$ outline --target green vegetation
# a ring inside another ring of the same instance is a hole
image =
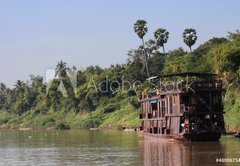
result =
[[[167,30],[161,28],[155,31],[154,36],[155,40],[150,39],[145,43],[143,39],[148,30],[146,26],[147,22],[143,20],[138,20],[134,25],[134,29],[136,33],[143,42],[139,48],[130,50],[126,64],[120,64],[112,65],[108,68],[104,69],[98,66],[92,66],[88,67],[84,70],[79,70],[75,67],[69,68],[66,63],[61,61],[57,65],[55,74],[56,78],[47,84],[43,83],[43,77],[30,75],[30,79],[25,82],[18,80],[13,88],[9,88],[3,83],[0,84],[0,127],[5,128],[26,127],[37,128],[74,129],[88,127],[101,127],[113,125],[134,126],[141,124],[138,118],[139,109],[138,96],[143,91],[147,91],[154,87],[146,79],[150,76],[155,76],[164,73],[169,73],[189,71],[202,72],[217,72],[223,79],[225,91],[224,98],[225,120],[232,130],[240,130],[240,47],[240,35],[239,31],[232,33],[226,38],[213,38],[199,46],[198,48],[190,52],[185,51],[181,48],[176,49],[165,53],[164,46],[167,42],[169,34]],[[183,38],[185,43],[189,46],[190,50],[197,39],[195,30],[191,29],[184,30]],[[72,86],[76,75],[76,87]],[[163,54],[158,50],[163,46]]]

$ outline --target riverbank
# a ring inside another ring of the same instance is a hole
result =
[[[123,130],[125,129],[130,131],[140,127],[141,121],[142,120],[138,119],[139,110],[131,110],[127,111],[117,110],[107,114],[102,114],[101,111],[97,111],[90,113],[86,112],[82,112],[77,114],[71,110],[67,114],[63,114],[60,112],[50,112],[46,114],[41,114],[36,115],[27,113],[20,116],[4,111],[0,111],[0,130],[70,130],[77,130],[88,129],[92,128],[92,129],[115,130]],[[227,133],[235,133],[239,132],[234,125],[229,125],[227,122],[225,126]],[[102,121],[98,121],[100,116],[101,116]]]
[[[0,126],[0,131],[12,130],[25,131],[38,131],[36,130],[43,131],[50,131],[67,130],[88,130],[92,131],[103,130],[107,130],[124,131],[130,132],[134,131],[138,131],[139,130],[139,126],[122,126],[116,125],[118,126],[112,125],[108,125],[101,128],[100,127],[98,128],[86,128],[70,129],[71,128],[67,129],[58,129],[51,127],[46,128],[42,127],[32,128],[21,128],[18,126],[13,127],[9,126],[5,126],[4,125]]]
[[[138,118],[139,110],[117,110],[107,114],[102,113],[101,111],[97,110],[91,113],[87,112],[76,113],[70,110],[67,114],[60,111],[58,112],[53,112],[49,111],[48,113],[44,114],[35,114],[35,112],[27,112],[21,116],[8,112],[4,111],[0,111],[0,129],[17,129],[15,130],[24,129],[31,129],[36,130],[41,129],[52,130],[81,129],[98,128],[105,129],[122,130],[127,128],[132,129],[140,126],[140,122],[141,122]]]
[[[11,111],[0,111],[0,128],[7,129],[31,128],[34,129],[47,129],[51,128],[63,130],[66,129],[77,129],[96,128],[100,127],[101,128],[111,128],[115,129],[122,128],[129,128],[137,126],[140,126],[141,120],[137,117],[139,117],[139,109],[133,106],[129,100],[136,97],[128,97],[121,100],[116,101],[112,99],[106,104],[99,105],[95,111],[84,111],[84,110],[77,112],[73,109],[66,110],[65,106],[60,108],[63,108],[56,111],[50,108],[48,111],[42,112],[36,109],[29,110],[20,115],[15,114]]]

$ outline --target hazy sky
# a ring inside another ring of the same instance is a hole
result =
[[[133,24],[138,19],[144,19],[148,21],[149,32],[145,39],[153,38],[153,32],[158,27],[162,27],[168,29],[170,33],[170,37],[166,46],[166,50],[172,49],[180,47],[187,48],[182,41],[182,33],[185,28],[191,27],[197,29],[198,40],[194,48],[205,41],[213,37],[227,36],[227,32],[240,29],[240,22],[239,20],[240,12],[239,8],[240,4],[240,0],[197,0],[153,0],[149,1],[137,0],[121,0],[117,1],[109,0],[87,0],[83,1],[78,0],[0,0],[0,82],[4,82],[11,87],[17,79],[26,80],[31,73],[45,76],[45,70],[56,66],[56,63],[62,59],[67,62],[70,66],[75,65],[79,68],[85,67],[91,65],[99,65],[107,68],[110,64],[123,63],[127,60],[127,52],[132,48],[136,48],[140,43],[140,41],[133,31]]]

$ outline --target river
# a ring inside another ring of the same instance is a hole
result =
[[[90,165],[117,165],[121,166],[126,165],[134,166],[135,165],[156,166],[160,165],[173,166],[185,166],[189,165],[194,166],[211,165],[232,165],[233,163],[229,161],[225,164],[224,160],[236,160],[240,158],[240,140],[230,136],[225,136],[221,138],[220,142],[200,142],[184,143],[172,141],[166,142],[164,141],[143,140],[143,138],[139,138],[136,132],[114,131],[95,131],[81,130],[59,131],[10,131],[0,131],[0,165],[15,165],[19,166],[24,165],[81,165],[85,166]],[[218,160],[225,159],[221,162],[215,162]],[[235,165],[240,165],[240,162]]]

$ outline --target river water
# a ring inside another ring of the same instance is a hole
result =
[[[0,131],[0,165],[15,165],[19,166],[24,165],[81,165],[85,166],[90,165],[117,165],[121,166],[126,165],[134,166],[135,165],[156,166],[160,165],[173,166],[185,166],[189,165],[193,166],[218,165],[240,165],[240,140],[230,136],[221,138],[220,142],[200,142],[184,143],[172,141],[165,142],[161,141],[143,140],[143,138],[139,138],[136,132],[112,131],[104,131],[72,130],[70,131]],[[216,160],[223,161],[221,162],[216,162]]]

